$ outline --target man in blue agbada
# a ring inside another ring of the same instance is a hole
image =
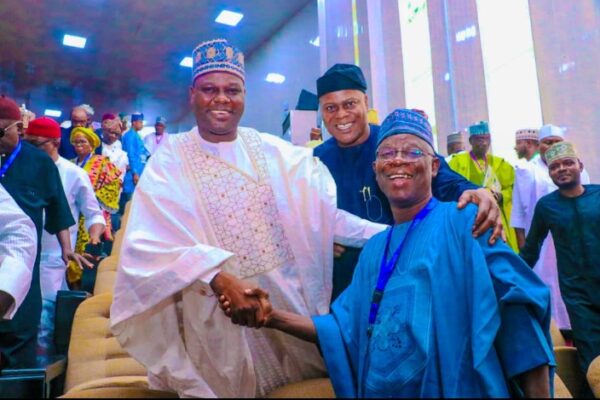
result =
[[[431,129],[426,119],[414,111],[401,109],[388,116],[382,125],[377,142],[377,154],[374,166],[377,182],[390,204],[395,225],[370,239],[363,250],[351,284],[333,304],[331,314],[309,318],[275,309],[269,312],[264,325],[319,344],[337,397],[507,397],[514,394],[532,397],[550,397],[554,362],[549,331],[550,318],[549,291],[535,273],[504,243],[489,244],[490,231],[476,239],[470,231],[478,210],[472,204],[460,211],[453,202],[440,202],[432,196],[431,180],[438,172],[439,162],[433,151]],[[245,292],[250,296],[260,296],[265,308],[269,308],[267,293],[258,288]],[[221,297],[221,305],[227,314],[229,310],[227,299]]]
[[[314,153],[329,169],[336,183],[339,208],[370,221],[386,224],[393,224],[393,216],[387,199],[378,186],[371,166],[374,160],[379,130],[379,126],[369,124],[367,116],[368,108],[367,83],[359,66],[348,64],[336,64],[317,80],[317,90],[324,123],[332,137],[314,149]],[[437,175],[432,179],[432,190],[435,197],[443,201],[458,201],[461,207],[470,202],[475,202],[479,207],[478,217],[474,229],[474,234],[480,235],[495,223],[496,229],[493,240],[500,235],[502,225],[499,209],[491,193],[487,190],[473,184],[452,170],[441,156],[437,155],[440,165]],[[332,301],[347,287],[351,280],[361,249],[353,248],[345,248],[335,245]]]
[[[119,212],[122,216],[124,212],[125,204],[130,200],[132,196],[138,181],[143,171],[149,154],[144,145],[143,141],[137,132],[142,130],[144,122],[143,123],[144,116],[142,113],[136,112],[131,115],[132,127],[123,134],[121,139],[123,150],[127,153],[129,161],[129,167],[125,176],[123,184],[123,190],[120,199],[120,208]]]

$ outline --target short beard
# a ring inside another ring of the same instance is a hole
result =
[[[574,180],[569,182],[561,184],[557,184],[558,188],[562,190],[569,190],[574,188],[578,186],[579,184],[580,183],[576,180]]]

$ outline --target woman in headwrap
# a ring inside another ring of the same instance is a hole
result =
[[[100,145],[100,139],[92,129],[81,127],[76,127],[71,131],[70,142],[74,147],[77,157],[71,160],[87,172],[106,222],[106,227],[102,240],[107,241],[112,241],[111,214],[118,212],[119,204],[119,199],[122,182],[120,178],[121,172],[115,165],[111,163],[108,157],[94,154],[94,150]],[[87,244],[97,245],[100,243],[91,243],[90,238],[85,228],[84,217],[80,215],[78,235],[75,249],[76,253],[83,254]],[[76,265],[70,262],[67,273],[67,278],[71,286],[81,280],[82,270]]]

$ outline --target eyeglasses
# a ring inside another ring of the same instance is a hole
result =
[[[378,150],[376,156],[377,160],[387,162],[394,160],[398,158],[406,162],[415,162],[426,156],[433,156],[432,154],[424,152],[423,150],[417,148],[409,149],[405,150],[396,148],[385,147]]]
[[[4,136],[8,130],[12,128],[13,126],[21,124],[22,127],[22,122],[20,121],[15,121],[15,122],[11,124],[4,128],[0,128],[0,138]]]
[[[88,145],[90,144],[89,141],[85,140],[75,140],[71,142],[73,146],[84,145]]]
[[[88,120],[80,120],[72,119],[71,122],[73,127],[79,127],[77,126],[86,127],[88,126]]]

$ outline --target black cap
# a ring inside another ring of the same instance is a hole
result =
[[[296,110],[312,110],[316,111],[319,105],[317,96],[315,94],[304,89],[303,88],[298,99],[298,102],[296,106]]]
[[[343,90],[359,90],[363,92],[367,91],[367,84],[361,69],[358,66],[350,64],[335,64],[321,77],[317,81],[317,94],[319,98],[328,93]]]

